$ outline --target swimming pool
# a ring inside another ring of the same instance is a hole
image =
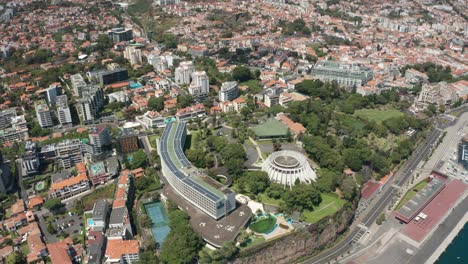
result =
[[[152,226],[151,230],[154,238],[157,243],[161,246],[164,241],[169,233],[170,229],[168,225],[168,221],[166,213],[163,204],[160,202],[156,202],[154,203],[150,203],[144,204],[144,206],[148,215],[152,221]]]
[[[139,88],[142,87],[142,84],[141,84],[137,82],[131,82],[129,85],[130,88],[133,89]]]
[[[94,225],[94,223],[93,219],[89,218],[90,219],[87,219],[88,226],[90,227]]]

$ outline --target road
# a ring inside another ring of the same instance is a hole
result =
[[[319,264],[328,262],[333,260],[344,254],[353,247],[354,244],[366,233],[367,229],[374,223],[376,219],[386,208],[393,200],[398,191],[408,180],[418,165],[426,156],[430,151],[442,133],[441,129],[435,128],[430,133],[426,139],[420,144],[407,161],[398,171],[395,175],[393,185],[387,184],[383,191],[379,196],[378,200],[367,208],[367,215],[363,216],[361,225],[352,225],[348,236],[343,240],[330,249],[303,262],[305,263],[310,264]]]

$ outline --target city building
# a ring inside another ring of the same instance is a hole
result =
[[[118,67],[113,69],[101,70],[89,73],[90,78],[100,83],[101,86],[108,85],[114,83],[125,81],[129,79],[128,72],[127,68],[122,68]]]
[[[2,144],[6,142],[10,142],[27,140],[29,137],[27,123],[24,115],[18,116],[17,117],[15,113],[15,116],[10,119],[10,123],[8,124],[12,127],[8,127],[4,129],[0,129],[0,143]]]
[[[458,162],[463,166],[465,170],[468,170],[468,136],[465,135],[462,139],[460,143],[458,145]]]
[[[373,78],[373,72],[371,68],[358,64],[351,64],[342,62],[323,60],[319,60],[321,61],[317,61],[312,70],[312,76],[319,79],[323,81],[335,81],[341,86],[349,87],[354,86],[358,87],[364,85]]]
[[[113,28],[107,32],[109,37],[111,38],[114,43],[116,43],[124,41],[128,41],[133,39],[133,33],[132,29],[118,28]]]
[[[74,74],[76,75],[71,75],[70,78],[73,90],[76,96],[80,97],[82,96],[82,92],[87,86],[87,84],[81,74]]]
[[[189,87],[188,88],[190,95],[197,98],[200,97],[205,97],[208,95],[209,91],[209,80],[207,75],[205,71],[197,71],[192,74],[192,81]]]
[[[58,90],[61,88],[59,84],[58,83],[54,83],[44,90],[48,104],[51,105],[55,105],[57,96],[59,92]]]
[[[51,263],[55,264],[56,263],[70,264],[81,263],[81,257],[83,253],[83,249],[81,245],[74,243],[72,237],[68,237],[59,241],[52,243],[48,241],[47,246]]]
[[[68,99],[67,95],[61,95],[56,97],[56,101],[57,115],[59,121],[62,126],[70,125],[72,123],[72,119],[70,109],[68,103]]]
[[[105,199],[101,199],[95,202],[92,212],[92,217],[90,218],[94,221],[92,221],[92,225],[91,227],[93,231],[99,231],[104,232],[107,226],[108,219],[109,215],[109,205]]]
[[[139,49],[133,46],[127,46],[124,51],[124,58],[125,58],[129,61],[131,65],[141,64],[142,62],[142,54],[141,49]]]
[[[87,264],[102,264],[102,260],[105,252],[106,243],[106,239],[103,233],[104,232],[96,231],[88,231],[87,235],[87,239],[86,243],[87,247],[87,255],[85,256],[84,263]]]
[[[182,61],[184,62],[180,62],[179,66],[175,69],[175,82],[178,84],[190,84],[191,80],[191,77],[195,70],[195,68],[192,61]]]
[[[79,175],[55,181],[52,179],[51,187],[48,194],[49,198],[60,198],[61,200],[69,198],[76,195],[84,192],[90,190],[90,186],[88,178],[86,174],[79,174]]]
[[[234,81],[230,81],[232,82],[226,82],[222,83],[221,90],[220,88],[219,95],[219,101],[222,102],[227,101],[231,101],[235,99],[239,96],[239,90],[238,83]]]
[[[78,110],[82,124],[88,124],[93,123],[98,116],[99,111],[104,105],[104,94],[102,88],[96,85],[91,85],[86,87],[82,92],[82,97],[78,101]]]
[[[133,152],[138,150],[139,148],[138,139],[138,135],[133,129],[125,128],[120,131],[120,134],[117,140],[118,142],[119,148],[121,153],[125,154]]]
[[[183,122],[170,122],[167,125],[161,137],[157,148],[161,158],[162,170],[163,174],[174,191],[196,207],[214,219],[219,219],[227,215],[236,208],[235,193],[225,186],[218,183],[194,168],[187,159],[182,148],[185,142],[186,136],[186,124]]]
[[[293,121],[287,116],[283,113],[279,113],[276,115],[276,119],[280,121],[285,125],[288,127],[289,131],[291,131],[294,135],[295,139],[296,138],[306,132],[306,128],[300,123],[295,122]]]
[[[206,115],[206,111],[204,105],[202,104],[197,104],[192,106],[180,109],[178,109],[176,115],[175,115],[178,121],[186,121],[186,120],[198,117],[202,117]]]
[[[105,253],[105,257],[104,264],[130,264],[138,262],[140,249],[139,248],[139,244],[137,240],[108,239]]]
[[[93,149],[93,155],[98,155],[102,153],[103,152],[102,148],[111,144],[111,140],[112,138],[109,130],[106,126],[102,125],[96,125],[98,126],[94,126],[90,129],[89,136],[90,141],[89,142]]]
[[[8,109],[0,111],[0,129],[3,129],[11,126],[11,120],[12,118],[17,116],[16,111],[15,109]]]
[[[316,180],[317,176],[311,167],[306,157],[302,154],[298,152],[294,151],[286,150],[274,152],[262,163],[262,170],[268,173],[270,181],[282,184],[291,187],[295,185],[296,181],[309,184]]]
[[[37,143],[30,141],[26,141],[24,149],[25,149],[25,151],[22,159],[22,163],[23,171],[28,175],[34,174],[37,173],[40,165],[39,155],[37,151]]]
[[[445,82],[441,82],[437,83],[423,83],[421,91],[415,103],[415,106],[420,109],[423,109],[432,104],[438,106],[445,105],[449,105],[457,101],[458,99],[457,91]]]
[[[36,115],[39,125],[43,128],[50,127],[54,125],[52,117],[53,117],[53,112],[46,103],[45,101],[41,100],[36,103],[35,107]]]
[[[149,54],[147,58],[148,62],[148,63],[152,65],[155,71],[159,72],[163,72],[169,70],[169,68],[173,66],[173,62],[174,60],[172,55],[171,54],[165,55]]]
[[[79,163],[83,162],[82,145],[80,139],[69,139],[71,140],[66,140],[53,145],[44,146],[43,149],[53,149],[55,161],[57,165],[61,168],[65,169],[70,168],[74,166]]]
[[[160,6],[175,5],[179,4],[182,1],[178,0],[155,0],[155,4]]]
[[[145,129],[148,129],[158,127],[164,127],[166,123],[165,124],[165,119],[159,112],[155,111],[147,111],[146,113],[142,115],[135,118],[136,122],[140,123]]]

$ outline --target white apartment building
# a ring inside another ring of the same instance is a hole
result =
[[[82,95],[82,90],[87,87],[87,85],[82,75],[80,74],[74,74],[76,75],[71,75],[70,79],[71,81],[73,90],[76,96],[81,97]]]
[[[129,61],[131,65],[140,64],[142,63],[142,55],[141,50],[133,46],[127,46],[124,51],[124,59],[125,57]]]
[[[189,84],[191,80],[191,77],[195,70],[195,68],[192,61],[184,61],[179,64],[179,65],[175,70],[175,82],[178,84]]]
[[[72,119],[70,109],[68,104],[68,100],[67,95],[60,95],[62,96],[57,96],[56,100],[57,114],[58,119],[61,125],[67,125],[72,123]]]
[[[204,97],[208,95],[209,91],[209,80],[207,75],[205,71],[197,71],[192,74],[192,81],[188,89],[190,94],[194,97]]]
[[[39,124],[42,128],[49,127],[53,126],[53,121],[52,117],[53,113],[45,102],[46,101],[41,100],[36,104],[35,108],[36,112],[36,116]]]
[[[221,90],[220,88],[219,95],[219,101],[222,102],[227,101],[231,101],[235,99],[239,96],[239,90],[238,83],[234,81],[230,81],[232,82],[226,82],[222,83]]]

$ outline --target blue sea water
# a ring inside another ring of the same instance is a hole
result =
[[[452,242],[442,254],[436,262],[436,264],[464,264],[468,263],[468,223],[466,223],[463,228],[454,239]]]

